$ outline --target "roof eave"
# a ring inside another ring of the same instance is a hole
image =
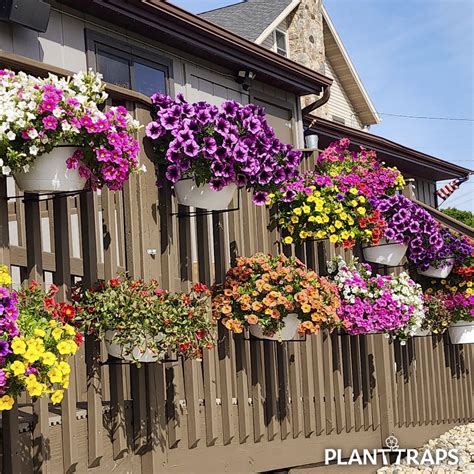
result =
[[[334,40],[343,59],[347,71],[350,75],[359,95],[363,100],[364,110],[357,110],[358,114],[364,125],[371,125],[381,123],[381,119],[376,110],[358,74],[354,65],[351,60],[349,55],[325,7],[323,5],[322,9],[323,21],[327,24],[328,30]],[[328,60],[332,60],[330,56]]]
[[[410,148],[387,139],[361,130],[356,129],[321,118],[312,116],[303,117],[307,126],[311,124],[311,128],[317,133],[320,132],[325,133],[336,140],[343,137],[347,137],[354,143],[376,151],[387,153],[393,157],[409,163],[416,163],[432,170],[439,176],[438,180],[458,178],[469,175],[472,170]]]
[[[165,44],[184,49],[188,52],[229,68],[236,72],[241,69],[252,70],[257,74],[257,79],[301,95],[317,93],[332,83],[331,79],[251,42],[208,21],[171,4],[155,0],[129,0],[125,2],[118,0],[84,0],[81,4],[80,10],[112,23],[125,27],[142,35],[149,36]],[[62,3],[77,8],[77,3],[72,0],[58,0]]]

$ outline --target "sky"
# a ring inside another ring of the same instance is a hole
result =
[[[474,0],[325,0],[324,3],[370,97],[382,119],[382,123],[371,127],[371,132],[385,137],[404,145],[474,170]],[[474,211],[474,176],[442,205]],[[237,2],[233,0],[173,0],[174,4],[193,12],[203,11]],[[383,114],[471,119],[471,121],[414,119]]]

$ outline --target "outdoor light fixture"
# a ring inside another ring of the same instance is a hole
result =
[[[319,138],[317,134],[311,133],[313,134],[309,134],[305,135],[305,144],[306,148],[311,149],[316,149],[318,148],[318,144]]]
[[[0,0],[0,19],[19,24],[25,27],[41,33],[46,32],[48,26],[50,15],[50,5],[41,0]]]
[[[236,80],[238,83],[242,85],[242,87],[245,91],[249,91],[250,89],[251,84],[256,75],[257,74],[252,71],[246,70],[239,70],[238,73]]]

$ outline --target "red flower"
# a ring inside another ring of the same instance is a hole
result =
[[[32,280],[29,286],[30,291],[31,290],[34,290],[39,286],[37,281],[36,280]]]
[[[160,289],[156,289],[155,288],[154,293],[156,296],[160,296],[164,294],[165,292],[164,290]]]
[[[50,285],[50,289],[49,292],[51,295],[55,295],[59,290],[57,286],[54,283]]]
[[[191,304],[191,300],[188,295],[184,294],[182,299],[185,305],[189,305]]]
[[[46,297],[43,302],[46,310],[49,310],[55,307],[56,304],[54,298],[52,297]]]
[[[180,352],[185,352],[189,349],[190,345],[190,343],[188,342],[184,343],[180,343],[179,345],[179,348]]]
[[[196,331],[196,336],[198,339],[202,339],[206,336],[207,332],[205,330],[201,329],[201,330]]]
[[[201,283],[196,283],[193,287],[193,291],[200,293],[208,291],[208,287],[205,284]]]
[[[79,346],[82,344],[84,337],[83,339],[83,334],[78,332],[79,333],[76,333],[74,340],[78,347]]]
[[[120,280],[116,278],[114,278],[109,280],[109,285],[113,287],[118,286],[120,284]]]

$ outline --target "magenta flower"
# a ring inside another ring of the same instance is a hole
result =
[[[51,116],[44,117],[42,120],[43,125],[45,130],[54,130],[57,128],[58,122],[58,121],[54,116],[50,115]]]

